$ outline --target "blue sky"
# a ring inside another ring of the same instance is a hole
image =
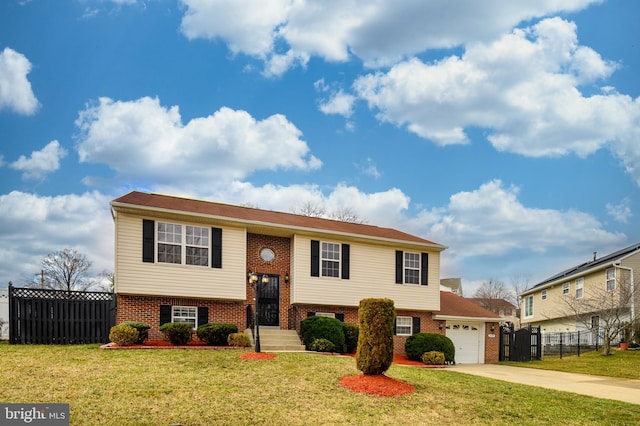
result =
[[[512,1],[337,1],[73,0],[65,2],[6,0],[0,4],[0,284],[20,284],[34,276],[46,254],[70,246],[88,255],[96,272],[113,269],[113,227],[108,201],[132,190],[160,192],[289,212],[309,202],[331,211],[349,207],[369,224],[398,228],[450,247],[442,254],[442,277],[460,277],[467,297],[485,280],[527,281],[532,285],[563,269],[640,241],[637,217],[640,205],[640,32],[637,28],[640,4],[634,0]]]

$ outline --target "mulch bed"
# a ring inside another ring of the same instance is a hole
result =
[[[354,392],[380,396],[385,397],[397,396],[415,392],[415,387],[409,384],[393,378],[383,375],[368,375],[360,374],[360,375],[341,377],[340,382],[342,386]]]

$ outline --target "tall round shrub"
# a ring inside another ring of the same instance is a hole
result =
[[[301,336],[307,350],[313,350],[311,346],[315,339],[325,339],[331,342],[335,347],[335,351],[342,353],[346,352],[345,337],[342,326],[342,322],[334,318],[319,316],[313,316],[305,318],[301,323]]]
[[[356,355],[357,368],[362,371],[365,375],[376,375],[383,374],[391,365],[393,361],[394,350],[393,345],[393,334],[395,314],[394,302],[389,299],[364,299],[360,301],[358,314],[359,320],[359,334]]]
[[[436,333],[417,333],[408,337],[405,346],[405,352],[408,358],[418,361],[422,361],[422,355],[426,352],[435,351],[442,352],[445,357],[445,362],[450,363],[454,363],[455,359],[455,347],[450,338]]]

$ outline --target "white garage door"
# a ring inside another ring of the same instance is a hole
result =
[[[481,332],[482,324],[474,323],[447,323],[446,330],[446,336],[451,339],[455,347],[455,359],[456,363],[465,364],[473,364],[484,363],[484,343],[483,339],[484,334]]]

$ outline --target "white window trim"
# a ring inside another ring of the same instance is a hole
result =
[[[565,295],[570,294],[571,290],[570,282],[564,282],[562,286],[562,294]]]
[[[532,318],[534,315],[534,297],[533,295],[529,295],[525,297],[524,304],[524,318]],[[527,312],[529,307],[528,302],[529,298],[531,301],[531,309],[529,313]]]
[[[315,315],[316,316],[326,317],[331,318],[335,318],[335,313],[323,312],[316,312]]]
[[[342,268],[342,244],[337,242],[329,241],[320,241],[320,266],[319,264],[320,272],[320,277],[325,278],[334,279],[341,278]],[[323,254],[324,253],[323,246],[325,244],[338,245],[338,259],[329,259],[324,257]],[[323,261],[333,262],[337,262],[338,266],[338,276],[333,276],[325,275],[323,267]]]
[[[422,268],[422,264],[421,253],[417,252],[413,252],[405,251],[403,254],[403,284],[414,285],[420,285],[421,274]],[[406,278],[407,276],[406,271],[409,269],[414,271],[417,270],[418,274],[418,282],[416,283],[411,282],[407,282]],[[407,255],[417,255],[418,268],[412,267],[407,267]]]
[[[155,263],[163,265],[178,265],[190,267],[209,267],[211,264],[211,239],[212,237],[210,228],[196,225],[169,222],[157,221],[155,225],[155,245],[154,249],[155,255]],[[179,245],[181,254],[181,263],[175,263],[159,261],[159,252],[158,245],[163,243],[175,245]],[[171,225],[180,227],[181,240],[179,243],[175,242],[166,242],[160,241],[159,234],[159,228],[161,224],[167,225]],[[207,265],[188,264],[187,261],[187,247],[193,247],[207,249]],[[187,227],[204,229],[206,232],[206,245],[187,244]]]
[[[171,322],[183,322],[190,323],[190,321],[183,321],[184,318],[194,318],[194,325],[193,329],[197,329],[198,325],[198,308],[193,306],[180,306],[176,305],[171,307]],[[184,316],[176,315],[176,309],[184,309],[189,311],[189,312],[193,311],[193,317],[189,316]]]
[[[577,278],[575,281],[575,298],[577,299],[581,299],[584,295],[584,278]],[[578,295],[579,291],[580,289],[580,295]]]
[[[606,291],[613,291],[617,288],[616,287],[615,268],[610,268],[606,270],[605,275],[605,287]],[[609,283],[610,281],[614,284],[613,285],[610,289],[609,284]],[[609,276],[610,271],[611,272],[612,273],[612,277],[610,280]]]
[[[541,295],[541,300],[547,300],[548,294],[546,289],[544,290],[542,290]]]
[[[404,316],[397,316],[396,319],[396,335],[399,336],[411,336],[413,333],[413,319],[412,317]],[[400,327],[406,328],[406,327],[410,328],[408,333],[409,334],[400,332]],[[399,325],[398,322],[399,319],[406,320],[408,320],[408,325],[406,324]]]

